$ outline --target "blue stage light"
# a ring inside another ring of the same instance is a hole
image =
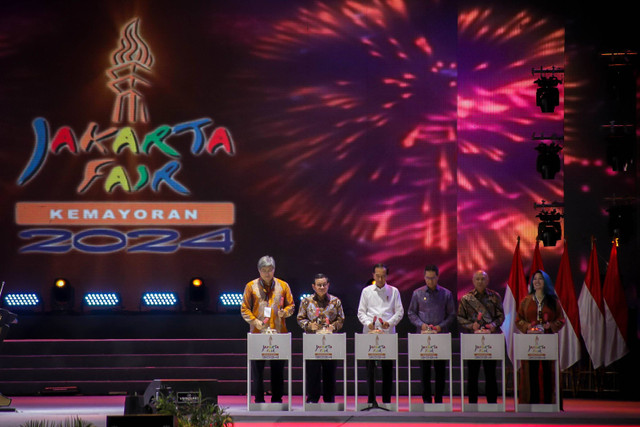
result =
[[[243,298],[243,294],[239,293],[224,293],[220,295],[220,303],[225,307],[241,306]]]
[[[41,306],[41,300],[38,294],[34,293],[9,293],[5,295],[4,300],[5,306],[16,308],[35,308]]]
[[[300,296],[300,301],[301,301],[306,298],[311,296],[314,294],[306,293],[301,295]]]
[[[93,293],[88,293],[84,295],[83,301],[85,306],[92,308],[108,308],[119,307],[121,304],[121,299],[119,294],[111,292],[97,292]]]
[[[178,298],[176,293],[172,292],[147,292],[142,295],[142,302],[143,306],[150,307],[172,307],[177,306],[178,302]]]

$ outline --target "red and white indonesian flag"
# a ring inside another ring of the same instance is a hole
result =
[[[559,364],[561,370],[567,369],[580,360],[581,354],[581,346],[579,338],[580,334],[580,322],[578,306],[576,299],[574,284],[570,267],[567,245],[565,241],[564,249],[555,285],[555,290],[560,302],[566,321],[565,326],[558,331],[560,348],[559,350],[560,356]]]
[[[593,241],[585,279],[578,300],[578,304],[580,315],[580,324],[582,336],[584,340],[586,348],[589,354],[594,368],[598,368],[603,365],[604,353],[604,312],[600,278],[597,256],[596,245]]]
[[[609,263],[603,287],[603,293],[605,316],[605,334],[604,365],[608,366],[629,352],[626,341],[628,314],[624,293],[620,280],[619,274],[616,242],[612,246]]]
[[[518,331],[515,325],[515,321],[518,305],[520,301],[526,294],[526,283],[523,266],[520,253],[520,239],[518,238],[517,244],[515,249],[510,273],[505,293],[503,304],[505,319],[501,328],[505,336],[507,351],[508,355],[513,364],[514,357],[513,350],[513,334]]]
[[[528,278],[530,283],[533,275],[537,270],[545,271],[544,268],[540,251],[539,244],[539,239],[536,239],[536,244],[533,257],[532,264]],[[526,294],[520,296],[522,300]],[[528,287],[526,291],[528,294]]]

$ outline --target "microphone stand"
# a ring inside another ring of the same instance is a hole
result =
[[[369,411],[375,409],[379,409],[385,411],[390,411],[390,409],[383,407],[378,405],[377,401],[375,401],[372,403],[367,407],[360,410],[363,411]]]
[[[385,411],[390,411],[390,410],[384,407],[378,405],[377,400],[373,400],[375,401],[365,408],[364,408],[360,411],[369,411],[375,409],[379,409]],[[373,322],[374,326],[374,330],[375,328],[375,324],[378,319],[379,318],[375,317]],[[375,377],[375,365],[374,367],[374,379]],[[380,319],[380,322],[382,326],[382,319]],[[374,389],[375,387],[375,382],[374,384]],[[375,361],[372,362],[375,363]]]

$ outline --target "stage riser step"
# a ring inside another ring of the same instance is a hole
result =
[[[246,353],[246,339],[237,339],[159,340],[149,340],[145,339],[137,340],[7,340],[1,344],[0,351],[1,355],[22,355],[29,354],[38,355],[65,354],[69,355],[102,354],[190,354],[213,353]],[[295,337],[292,341],[292,355],[302,354],[302,339]],[[407,356],[407,338],[401,338],[398,342],[399,356]],[[459,353],[459,339],[452,339],[452,350],[455,358]],[[347,338],[347,353],[352,355],[354,351],[354,338]]]
[[[78,387],[84,394],[107,394],[115,392],[144,392],[145,385],[157,378],[180,379],[219,379],[220,394],[243,394],[246,389],[246,339],[198,339],[52,340],[6,340],[0,349],[0,383],[5,394],[30,395],[39,393],[46,385],[57,386],[67,384]],[[302,362],[302,338],[293,338],[292,343],[293,356],[292,367],[292,385],[296,394],[301,394]],[[407,340],[402,338],[399,342],[399,381],[402,394],[407,392]],[[350,337],[347,341],[347,363],[348,393],[353,394],[354,362],[353,352],[354,339]],[[455,385],[460,381],[459,356],[456,351],[460,340],[454,339],[453,379]],[[359,362],[358,375],[362,390],[366,390],[364,362]],[[412,362],[412,379],[416,382],[420,376],[419,364]],[[338,362],[337,377],[342,378],[342,363]],[[454,385],[454,390],[460,389]]]
[[[54,382],[37,382],[3,383],[3,394],[10,396],[29,396],[47,394],[46,387],[53,387],[59,390],[63,394],[62,387],[73,387],[79,394],[90,395],[131,394],[137,393],[141,396],[152,381],[135,381],[121,382],[117,381],[99,382],[58,381]],[[246,395],[246,382],[234,381],[220,381],[218,385],[218,395]],[[302,394],[302,382],[293,382],[292,387],[292,394],[298,396]],[[405,396],[409,393],[405,382],[401,383],[399,387],[401,396]],[[366,396],[366,383],[362,381],[359,386],[360,396]],[[349,382],[347,388],[347,394],[352,397],[355,392],[354,384]],[[412,389],[412,395],[420,396],[420,387],[417,382]],[[459,396],[459,383],[453,382],[454,396]],[[342,383],[338,383],[336,390],[338,396],[342,395]],[[479,387],[480,395],[484,394],[482,382]],[[445,389],[445,395],[449,394],[448,385]],[[381,390],[377,390],[377,394],[381,394]]]
[[[230,354],[209,354],[203,355],[199,354],[189,355],[140,355],[136,354],[118,355],[108,354],[110,355],[58,355],[42,356],[38,355],[30,356],[0,356],[0,366],[16,368],[53,368],[76,367],[80,366],[88,368],[101,367],[129,367],[133,368],[153,366],[158,367],[172,367],[176,366],[193,367],[204,366],[213,367],[229,367],[238,366],[238,358],[243,358],[247,356],[243,354],[234,355]]]
[[[220,369],[233,368],[246,368],[245,354],[237,355],[176,355],[172,356],[160,355],[74,355],[70,356],[64,355],[38,356],[0,356],[0,366],[5,367],[0,372],[0,378],[3,371],[15,369],[41,371],[49,369],[53,370],[67,368],[81,369],[98,368],[122,368],[127,369],[166,368],[199,368],[199,367]],[[302,370],[302,358],[294,358],[292,370],[296,373]],[[412,362],[412,377],[420,374],[420,368],[418,364]],[[347,371],[353,372],[353,361],[348,358]],[[453,364],[453,376],[459,375],[459,365]],[[400,360],[400,376],[406,373],[406,368]],[[359,363],[359,372],[364,372],[364,365]],[[342,372],[342,364],[338,363],[337,369]]]
[[[119,368],[102,368],[90,369],[84,368],[28,370],[20,369],[3,369],[0,373],[0,383],[26,381],[91,381],[98,382],[106,380],[112,381],[149,380],[157,378],[182,379],[186,378],[203,379],[216,379],[221,381],[230,380],[244,380],[246,376],[246,368],[214,368],[198,367],[192,368],[174,367],[172,368],[141,368],[137,369]],[[298,381],[302,380],[302,370],[292,370],[292,381]],[[420,377],[420,371],[415,369],[412,373],[412,381],[418,381]],[[406,373],[401,370],[398,380],[402,383],[408,380]],[[361,382],[367,377],[364,369],[358,371],[358,377]],[[348,381],[352,381],[354,377],[352,370],[348,370],[347,375]],[[453,375],[453,382],[459,382],[461,378],[457,375]],[[342,370],[338,369],[337,378],[342,378]]]
[[[185,354],[212,353],[246,353],[246,339],[212,339],[208,340],[127,340],[123,341],[113,340],[7,340],[0,346],[0,354],[9,355],[40,354],[44,355],[57,354],[77,354],[81,355],[88,354]]]

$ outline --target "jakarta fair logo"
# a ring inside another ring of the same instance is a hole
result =
[[[178,174],[182,169],[182,155],[172,144],[178,135],[190,135],[189,154],[193,156],[225,154],[230,157],[236,154],[235,143],[229,130],[220,126],[212,129],[213,119],[205,117],[174,124],[161,124],[150,131],[140,132],[139,127],[149,129],[150,117],[143,90],[150,87],[154,57],[149,47],[140,34],[140,20],[136,17],[122,27],[117,48],[110,56],[111,65],[106,72],[108,79],[107,88],[115,93],[110,126],[101,129],[97,122],[90,122],[79,135],[68,125],[59,126],[51,137],[50,123],[45,117],[36,117],[32,122],[35,141],[30,158],[17,180],[19,186],[52,184],[38,179],[38,175],[52,164],[56,171],[67,176],[81,170],[82,176],[75,188],[75,194],[82,195],[92,188],[101,186],[104,200],[80,202],[51,201],[35,202],[17,202],[16,207],[16,225],[76,226],[81,225],[120,226],[142,225],[146,226],[231,225],[235,223],[235,205],[229,202],[208,203],[166,202],[158,200],[158,193],[164,190],[188,198],[192,191],[179,181]],[[177,230],[150,228],[132,230],[126,233],[110,228],[89,229],[76,233],[60,228],[25,229],[18,235],[23,239],[40,239],[20,248],[20,252],[66,253],[71,250],[97,254],[117,251],[171,253],[183,248],[198,249],[221,249],[229,253],[233,244],[230,228],[214,230],[185,240]],[[119,189],[126,195],[151,190],[153,201],[119,202],[107,200]],[[166,163],[154,169],[146,164],[153,152],[167,157]],[[106,239],[108,243],[90,244],[94,238]],[[83,157],[88,158],[79,170],[77,161]],[[132,241],[144,237],[143,243]]]

